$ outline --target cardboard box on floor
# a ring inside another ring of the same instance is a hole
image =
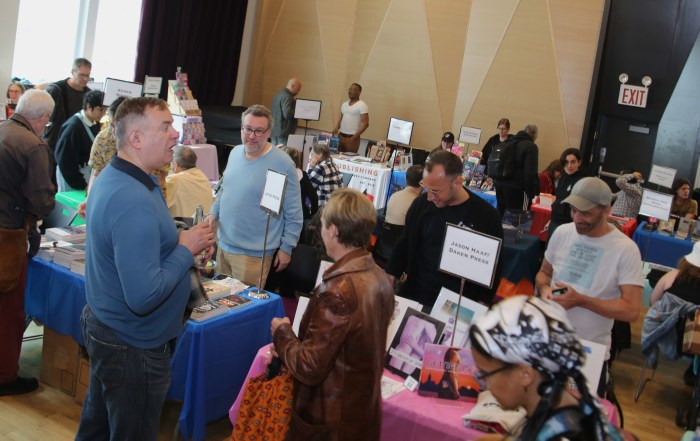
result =
[[[78,371],[79,357],[79,346],[71,337],[62,335],[51,330],[44,326],[44,335],[42,353],[42,360],[40,381],[65,393],[71,396],[75,395],[76,380]]]

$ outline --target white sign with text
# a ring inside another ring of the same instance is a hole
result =
[[[660,166],[653,164],[648,181],[650,183],[656,184],[667,188],[671,188],[676,174],[677,170],[672,168]]]
[[[128,98],[135,98],[141,96],[143,88],[142,84],[138,83],[120,80],[112,78],[107,78],[105,83],[103,105],[108,107],[117,98],[121,96]]]
[[[671,210],[673,199],[673,195],[656,192],[647,189],[643,189],[641,205],[640,204],[639,214],[655,218],[666,221],[669,219],[669,214]]]
[[[440,270],[453,275],[490,288],[493,286],[496,266],[499,258],[502,240],[467,228],[447,223],[439,267]]]
[[[320,117],[322,102],[317,100],[295,99],[295,105],[294,118],[306,120],[311,121],[318,121]]]
[[[477,128],[469,127],[465,126],[461,126],[458,139],[459,142],[463,142],[469,144],[480,144],[481,129]]]
[[[279,215],[283,201],[287,178],[286,174],[269,169],[268,168],[267,172],[265,185],[260,203],[261,207],[269,210],[276,215]]]
[[[157,77],[145,76],[143,93],[148,94],[159,95],[162,87],[162,77]]]

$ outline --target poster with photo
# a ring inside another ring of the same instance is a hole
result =
[[[469,329],[472,322],[480,317],[487,311],[487,307],[464,296],[459,301],[459,294],[447,289],[443,287],[440,292],[432,308],[430,315],[446,324],[441,342],[442,344],[455,346],[461,348],[466,348],[468,344]],[[459,302],[459,314],[456,327],[455,325],[455,318]],[[455,337],[452,343],[452,337],[453,333]]]
[[[429,343],[438,343],[446,324],[422,312],[412,308],[408,308],[391,344],[386,357],[386,367],[391,371],[404,378],[410,376],[417,381],[419,378],[425,347]]]

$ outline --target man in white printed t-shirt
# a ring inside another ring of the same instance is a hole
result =
[[[605,345],[607,349],[606,361],[610,358],[611,332],[614,320],[632,322],[637,319],[641,308],[643,279],[642,274],[642,263],[639,250],[631,239],[606,221],[611,209],[612,194],[607,184],[596,177],[586,177],[575,184],[570,195],[563,202],[570,205],[573,222],[559,227],[551,238],[541,267],[536,277],[536,286],[541,297],[549,298],[563,306],[579,337]],[[598,390],[600,395],[607,381],[607,362],[605,362]],[[560,288],[566,288],[564,293],[556,293]]]
[[[369,126],[368,106],[365,102],[359,99],[362,91],[361,85],[354,83],[349,86],[348,93],[349,100],[343,103],[340,110],[340,116],[333,130],[334,136],[339,136],[339,152],[352,152],[357,153],[360,145],[360,136]]]

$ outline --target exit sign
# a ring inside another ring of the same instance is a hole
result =
[[[621,84],[618,100],[618,104],[637,107],[645,108],[647,104],[648,89],[645,87],[623,84]]]

